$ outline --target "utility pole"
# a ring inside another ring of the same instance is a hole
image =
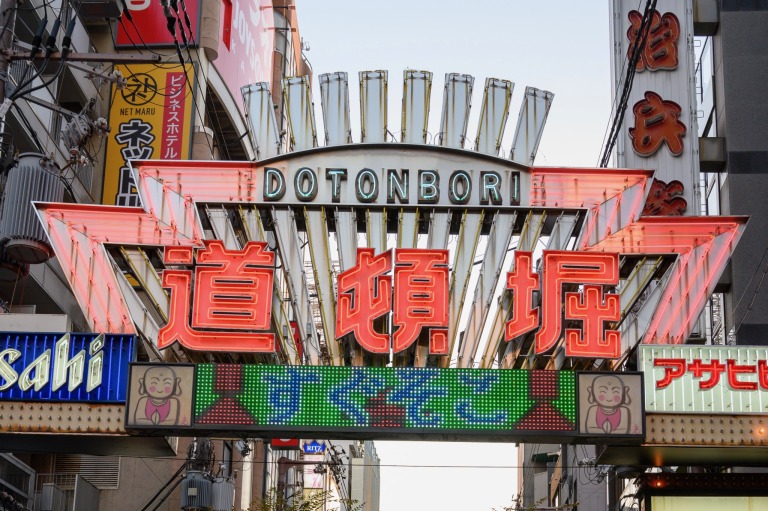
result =
[[[42,52],[36,51],[39,47],[32,51],[14,49],[14,40],[17,0],[0,0],[0,21],[2,25],[0,37],[0,161],[4,153],[3,144],[5,136],[5,116],[12,105],[12,99],[7,96],[6,92],[9,80],[8,70],[12,61],[19,60],[40,60],[45,58],[46,61],[93,62],[129,63],[159,63],[162,57],[157,54],[145,55],[139,54],[97,53],[76,53],[70,52],[68,46],[65,51],[48,52],[43,56]],[[47,108],[61,112],[61,108],[56,105],[48,105],[31,97],[27,99]]]
[[[15,27],[17,0],[0,0],[0,23],[2,23],[0,38],[0,105],[4,104],[6,100],[6,90],[9,77],[8,73],[10,65],[10,60],[6,53],[7,50],[11,49],[13,42],[13,35],[15,32]],[[5,139],[5,121],[3,117],[0,121],[0,161],[5,153],[3,146]]]
[[[17,0],[0,0],[0,23],[2,23],[2,34],[0,34],[0,105],[6,98],[6,87],[8,80],[8,72],[10,63],[10,59],[4,50],[8,50],[12,48],[13,40],[13,35],[15,31],[16,8]]]

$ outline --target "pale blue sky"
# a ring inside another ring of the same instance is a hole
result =
[[[608,2],[489,0],[482,1],[434,0],[296,0],[300,33],[311,49],[306,53],[316,75],[343,70],[349,74],[354,140],[359,141],[359,102],[357,74],[360,70],[389,70],[390,131],[399,132],[403,70],[410,69],[433,71],[430,132],[437,132],[445,72],[473,74],[475,83],[468,136],[474,138],[484,82],[487,77],[507,79],[516,83],[502,149],[508,154],[521,99],[526,85],[553,92],[555,96],[539,151],[536,165],[597,166],[611,107],[610,52]],[[510,467],[518,464],[514,444],[437,443],[431,442],[375,442],[382,462],[381,511],[485,511],[511,504],[512,495],[518,492],[515,468],[477,468],[481,466]],[[413,465],[447,466],[451,468],[422,468]]]
[[[408,69],[433,71],[432,101],[430,131],[437,131],[445,73],[454,72],[475,76],[473,107],[468,135],[474,138],[484,82],[487,77],[507,79],[516,83],[503,146],[505,152],[509,152],[521,98],[527,85],[555,93],[537,161],[538,165],[596,166],[611,106],[610,51],[607,2],[491,0],[478,1],[438,0],[296,0],[300,33],[311,49],[306,53],[316,75],[343,70],[349,74],[354,139],[359,142],[359,99],[357,75],[359,71],[384,69],[389,71],[390,131],[399,132],[403,70]]]

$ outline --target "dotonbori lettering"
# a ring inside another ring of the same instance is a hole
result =
[[[373,169],[365,167],[357,170],[340,167],[312,168],[304,166],[289,170],[272,167],[263,167],[263,201],[268,202],[286,202],[347,204],[351,203],[379,205],[420,205],[439,204],[459,206],[514,206],[520,204],[520,172],[485,170],[450,170],[390,168]]]

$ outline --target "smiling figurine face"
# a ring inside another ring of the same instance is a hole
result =
[[[162,399],[166,399],[174,395],[175,387],[175,375],[172,369],[165,367],[149,368],[144,375],[144,385],[148,396],[157,400]]]
[[[622,382],[618,377],[612,376],[599,376],[593,380],[592,390],[594,399],[597,404],[604,408],[615,408],[624,403],[624,387]]]

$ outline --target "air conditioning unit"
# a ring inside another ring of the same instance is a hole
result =
[[[67,505],[65,493],[53,483],[43,483],[39,498],[39,511],[66,511]]]
[[[114,19],[118,18],[122,15],[123,3],[119,0],[81,0],[80,7],[78,13],[85,23],[99,22],[109,19]]]

